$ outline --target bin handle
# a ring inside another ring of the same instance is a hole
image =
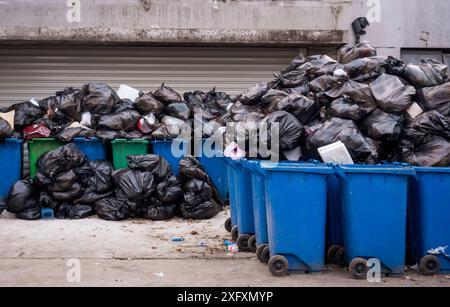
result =
[[[340,177],[340,178],[347,179],[347,175],[339,166],[335,165],[334,164],[334,168],[336,175]]]

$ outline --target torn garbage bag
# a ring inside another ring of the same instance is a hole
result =
[[[114,221],[118,221],[127,219],[130,217],[129,212],[129,206],[126,201],[121,201],[117,199],[113,198],[106,198],[96,202],[95,210],[99,218],[106,220]]]
[[[388,142],[394,142],[398,140],[400,136],[402,129],[403,117],[392,114],[388,114],[379,109],[374,111],[361,123],[360,128],[363,133],[373,139],[376,140]]]
[[[405,111],[412,105],[415,94],[416,96],[416,91],[414,87],[404,84],[401,79],[392,75],[384,74],[370,84],[370,87],[374,97],[379,107],[384,111],[390,113],[401,113]]]
[[[120,99],[116,92],[110,87],[106,84],[98,83],[88,83],[83,86],[82,90],[85,96],[83,101],[82,106],[83,111],[88,111],[94,114],[104,115],[112,113],[117,103],[119,103]]]

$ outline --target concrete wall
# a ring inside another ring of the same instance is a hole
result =
[[[417,48],[450,48],[450,1],[444,0],[186,0],[0,0],[0,39],[4,42],[36,42],[49,41],[54,42],[144,44],[151,43],[174,44],[200,44],[204,43],[227,44],[317,45],[337,45],[353,41],[350,23],[357,17],[368,15],[372,23],[368,30],[367,39],[372,41],[379,47],[382,54],[399,55],[400,47]]]

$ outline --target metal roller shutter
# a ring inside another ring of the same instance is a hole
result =
[[[144,91],[153,90],[163,82],[181,92],[197,89],[209,90],[216,86],[218,90],[233,94],[237,94],[254,83],[271,79],[273,74],[289,63],[292,58],[300,54],[301,50],[294,48],[252,48],[198,47],[106,47],[13,47],[0,47],[0,107],[30,99],[31,97],[44,98],[52,95],[57,91],[69,86],[78,87],[89,81],[105,82],[117,89],[120,84],[126,84]]]

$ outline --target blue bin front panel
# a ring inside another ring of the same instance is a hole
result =
[[[179,174],[179,164],[182,158],[183,157],[176,157],[173,155],[171,147],[172,147],[172,141],[152,141],[151,143],[153,151],[153,154],[161,156],[167,160],[171,166],[173,173],[178,176]]]
[[[255,230],[253,208],[251,177],[251,172],[242,165],[242,163],[237,163],[235,182],[236,196],[237,217],[239,233],[242,234],[255,234]]]
[[[2,176],[0,182],[0,199],[6,199],[14,183],[20,180],[22,176],[22,149],[23,141],[18,139],[6,139],[5,142],[0,144],[0,168],[2,172]]]
[[[403,274],[404,270],[406,231],[407,185],[408,177],[389,174],[348,173],[342,183],[342,195],[344,242],[348,262],[357,257],[370,258],[377,258],[382,264],[384,273]]]
[[[252,195],[254,214],[255,233],[256,235],[257,245],[266,244],[269,242],[268,239],[267,220],[265,194],[265,183],[264,176],[254,171],[252,173]]]
[[[210,157],[212,158],[204,157],[199,157],[198,159],[211,179],[218,191],[222,200],[224,201],[227,199],[229,191],[228,185],[227,172],[226,173],[227,165],[224,157]]]
[[[101,140],[97,138],[88,139],[82,138],[75,138],[74,141],[75,145],[84,153],[85,153],[89,160],[94,161],[99,160],[104,161],[102,160],[106,160],[106,152],[105,147]]]
[[[344,242],[342,224],[342,212],[341,197],[340,182],[338,177],[333,175],[328,177],[328,198],[327,202],[328,207],[327,212],[327,242],[329,246],[334,245],[339,245],[343,246]]]
[[[231,217],[232,225],[234,226],[238,224],[237,215],[237,204],[236,183],[236,174],[237,170],[229,164],[227,169],[228,173],[229,189],[229,200],[231,213]]]
[[[449,194],[450,184],[450,172],[430,172],[422,171],[418,168],[416,179],[411,179],[412,185],[410,190],[412,197],[412,206],[410,212],[412,218],[410,222],[411,239],[413,255],[414,259],[418,262],[423,257],[429,254],[435,254],[439,259],[441,263],[441,272],[446,273],[450,272],[450,202]]]
[[[268,232],[270,251],[271,255],[283,255],[288,259],[290,271],[301,271],[318,272],[323,270],[324,265],[325,243],[326,206],[327,198],[327,185],[326,181],[327,175],[322,174],[278,171],[267,171],[266,180],[266,199]]]

